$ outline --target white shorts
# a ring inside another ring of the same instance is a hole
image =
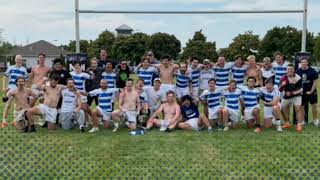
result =
[[[126,117],[129,123],[136,123],[137,121],[137,117],[138,113],[135,111],[129,111],[125,112],[122,112],[122,116]]]
[[[168,120],[160,120],[160,131],[164,131],[166,129],[170,126],[170,121]]]
[[[259,108],[259,106],[254,106],[256,107],[246,108],[245,107],[244,114],[244,118],[247,122],[248,121],[254,118],[253,114],[253,110],[256,108],[260,109]]]
[[[181,98],[186,95],[190,95],[189,87],[185,88],[178,88],[177,86],[176,91],[176,96],[177,98]]]
[[[166,93],[171,90],[172,91],[175,93],[176,93],[176,90],[175,85],[171,84],[161,84],[160,88],[162,93],[161,101],[162,99],[162,101],[166,101]]]
[[[265,119],[270,118],[274,117],[273,116],[273,107],[271,106],[264,106],[264,117]]]
[[[230,108],[227,108],[227,110],[229,114],[229,119],[234,122],[236,123],[239,122],[240,118],[240,114],[239,110],[235,110]]]
[[[287,99],[282,98],[281,101],[281,107],[293,104],[295,106],[301,105],[302,103],[302,96],[297,96]]]
[[[218,107],[210,108],[208,108],[209,120],[213,120],[218,118],[219,111],[221,107],[219,105]]]
[[[192,90],[191,94],[193,98],[199,98],[199,87],[193,87]]]
[[[96,107],[102,115],[102,120],[105,121],[110,121],[111,119],[111,112],[108,112],[103,110],[98,106]]]
[[[36,107],[40,110],[41,114],[45,117],[45,120],[51,123],[56,123],[57,111],[57,109],[55,108],[47,107],[49,106],[42,104],[40,104]]]
[[[200,118],[191,118],[193,119],[189,119],[189,120],[185,122],[190,125],[192,129],[197,131],[198,129],[199,131],[198,123],[198,119]]]
[[[23,109],[19,111],[15,111],[14,113],[14,115],[15,113],[14,118],[15,116],[14,121],[17,122],[26,120],[25,112],[28,110],[25,109]]]
[[[81,98],[81,103],[87,103],[87,96],[81,95],[80,94]]]

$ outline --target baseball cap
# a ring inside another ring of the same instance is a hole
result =
[[[148,51],[147,54],[148,55],[152,55],[153,57],[154,53],[152,51]]]
[[[161,82],[161,79],[160,78],[156,78],[155,77],[154,82],[158,81]]]
[[[207,63],[205,62],[210,63],[210,60],[209,59],[205,59],[203,62],[203,63]]]

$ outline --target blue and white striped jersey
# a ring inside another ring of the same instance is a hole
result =
[[[190,67],[189,66],[188,70],[191,75],[192,85],[192,87],[199,87],[200,83],[200,68],[196,68],[194,69]]]
[[[70,71],[70,76],[71,74],[72,78],[75,82],[75,86],[78,90],[83,91],[85,91],[85,81],[88,79],[90,79],[90,75],[86,73],[82,72],[78,74],[76,72],[72,71],[71,73]]]
[[[289,63],[290,62],[284,61],[282,65],[280,65],[275,62],[272,63],[272,66],[275,73],[275,85],[279,86],[280,80],[282,76],[286,74],[286,69]]]
[[[231,68],[232,76],[232,77],[237,83],[237,85],[243,85],[244,80],[246,73],[246,71],[248,67],[248,65],[243,65],[242,67],[238,67],[234,66]]]
[[[112,103],[115,97],[115,95],[118,91],[118,88],[112,88],[104,90],[100,88],[89,92],[89,96],[97,96],[98,98],[98,103],[100,108],[106,112],[112,112]]]
[[[265,88],[267,87],[263,87],[261,88],[260,88],[262,99],[263,97],[264,101],[269,102],[273,101],[273,99],[277,98],[281,98],[281,94],[279,90],[276,88],[275,88],[270,92]]]
[[[188,88],[189,86],[189,84],[191,80],[191,75],[189,74],[182,74],[179,69],[176,73],[174,73],[176,77],[176,87],[179,88]]]
[[[144,85],[147,86],[151,86],[152,84],[152,80],[154,75],[157,71],[158,70],[154,67],[149,67],[146,69],[145,69],[141,67],[135,69],[135,73],[139,76],[138,77],[144,80]]]
[[[230,71],[234,64],[234,62],[227,62],[229,63],[225,63],[224,67],[221,67],[217,66],[213,67],[214,71],[215,71],[216,85],[216,86],[221,87],[226,87],[228,85],[229,79],[229,75]]]
[[[260,96],[261,92],[259,88],[257,88],[249,89],[248,86],[239,86],[239,89],[241,89],[243,100],[244,100],[245,108],[250,108],[257,107],[258,105],[258,97]]]
[[[200,72],[200,89],[205,90],[209,89],[208,88],[208,81],[213,78],[215,77],[214,70],[211,68],[207,70],[203,69]]]
[[[214,109],[212,108],[220,107],[221,105],[221,101],[220,99],[222,95],[222,93],[224,89],[225,88],[216,87],[214,91],[206,90],[200,95],[200,100],[205,101],[208,103],[208,108]]]
[[[108,88],[115,88],[116,86],[116,80],[117,76],[116,73],[113,72],[109,73],[108,73],[104,71],[102,74],[102,79],[104,79],[108,82],[107,83]]]
[[[225,104],[227,108],[238,111],[239,109],[240,111],[240,100],[239,100],[242,95],[242,94],[241,90],[237,88],[234,92],[231,92],[227,89],[226,88],[223,92],[223,95],[225,99]]]
[[[9,66],[5,72],[5,77],[6,75],[9,79],[8,80],[8,86],[9,88],[13,88],[16,87],[16,82],[15,82],[17,78],[21,76],[25,78],[26,81],[28,78],[28,73],[26,68],[24,67],[17,67],[16,65],[12,65],[10,66]]]

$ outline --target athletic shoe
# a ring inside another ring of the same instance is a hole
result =
[[[84,133],[85,131],[84,127],[80,127],[80,133]]]
[[[8,122],[2,122],[1,127],[2,128],[6,127],[7,125],[8,127]]]
[[[319,125],[319,120],[314,120],[313,123],[316,127],[317,126]]]
[[[281,127],[285,129],[289,129],[290,127],[290,123],[289,122],[285,122],[285,124]]]
[[[208,133],[213,133],[213,128],[209,128],[211,129],[208,129]]]
[[[229,127],[227,126],[225,127],[224,127],[223,131],[225,132],[229,130]]]
[[[91,133],[98,132],[100,130],[96,127],[94,127],[88,132]]]
[[[262,130],[261,129],[261,128],[258,127],[253,131],[258,134],[259,132],[260,134]]]
[[[277,127],[277,130],[278,132],[282,132],[282,128],[280,124],[279,124],[275,126]]]
[[[277,123],[276,119],[274,117],[272,120],[272,124],[276,125]]]
[[[170,128],[165,128],[167,129],[163,132],[172,132],[172,129]]]
[[[164,127],[161,127],[159,130],[162,132],[163,132],[168,128]]]
[[[111,131],[113,132],[117,132],[118,131],[118,127],[116,127]]]
[[[30,127],[30,131],[28,132],[36,132],[35,125],[31,125]]]
[[[221,131],[223,130],[222,125],[218,125],[218,130]]]
[[[298,133],[302,132],[303,128],[301,124],[298,124],[296,128],[296,130]]]

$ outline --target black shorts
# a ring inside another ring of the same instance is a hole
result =
[[[317,91],[316,91],[310,95],[304,94],[303,93],[302,100],[302,104],[303,106],[309,104],[309,103],[312,104],[317,104],[318,101],[317,100],[318,96],[317,98]]]

